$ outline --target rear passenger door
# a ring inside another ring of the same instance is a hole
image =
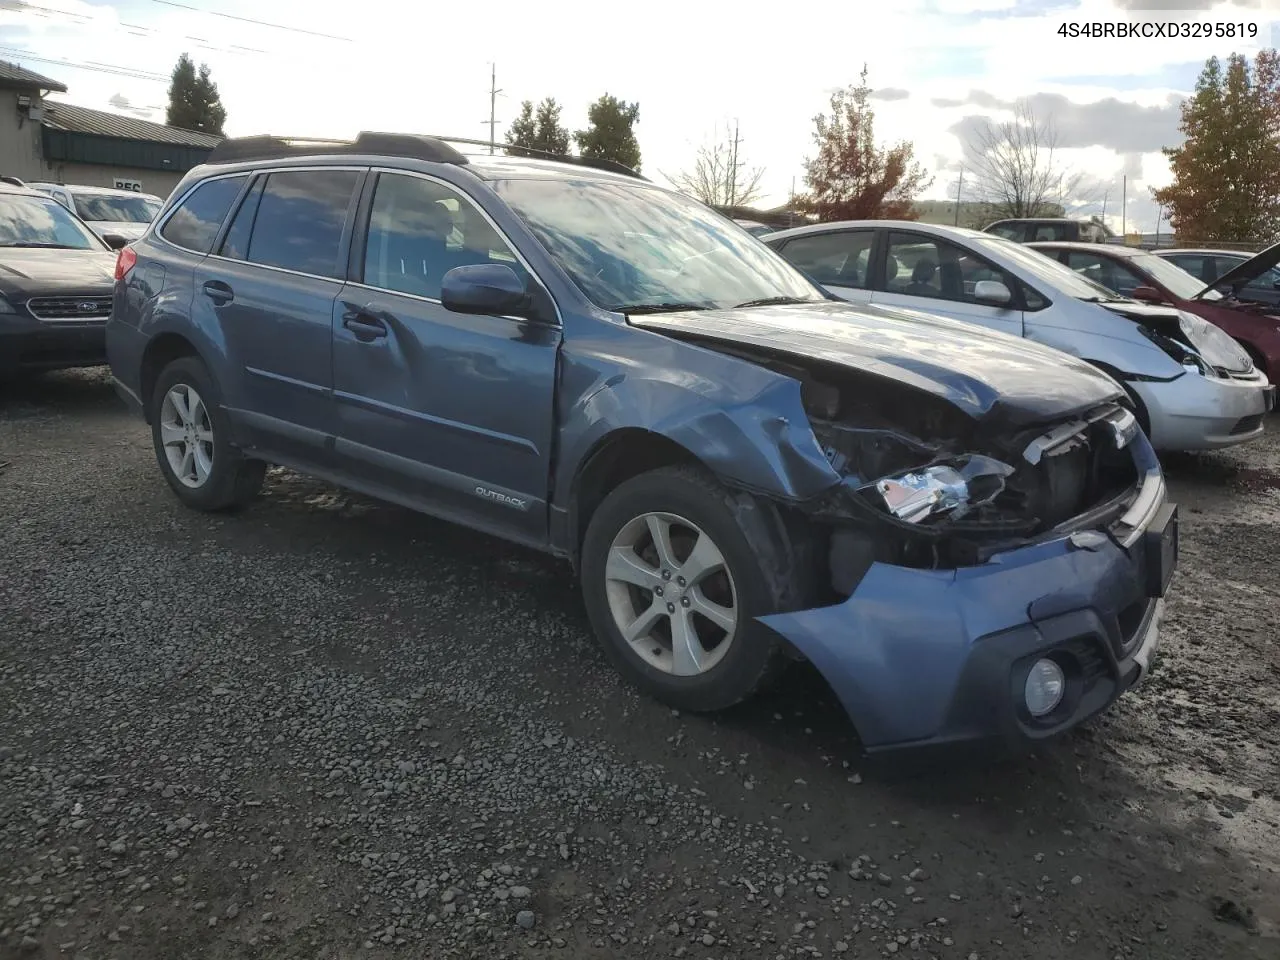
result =
[[[511,245],[481,209],[454,186],[428,176],[388,170],[377,172],[366,189],[351,258],[351,280],[340,295],[333,319],[336,452],[341,469],[378,493],[453,520],[538,545],[546,542],[557,363],[561,332],[552,301]],[[545,304],[545,320],[453,313],[440,300],[443,275],[455,266],[497,263],[511,267]]]
[[[327,462],[333,433],[332,320],[335,301],[343,282],[351,225],[365,170],[351,167],[305,167],[259,173],[243,196],[215,252],[196,268],[194,288],[195,307],[222,336],[230,382],[224,385],[224,401],[242,442],[303,466]]]
[[[866,303],[871,299],[869,276],[876,230],[863,229],[800,235],[783,241],[773,246],[785,259],[831,293],[846,301]]]

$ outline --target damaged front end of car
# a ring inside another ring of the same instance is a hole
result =
[[[939,398],[890,382],[809,365],[792,367],[814,435],[840,481],[792,508],[825,554],[826,602],[809,610],[781,613],[763,620],[823,673],[855,723],[865,749],[871,753],[972,745],[1017,752],[1098,713],[1145,676],[1155,647],[1164,594],[1176,563],[1176,509],[1168,502],[1159,462],[1133,414],[1118,402],[1105,402],[1048,422],[1025,422],[999,411],[977,420]]]

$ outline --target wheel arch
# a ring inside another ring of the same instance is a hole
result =
[[[139,397],[143,406],[144,416],[149,424],[151,416],[151,397],[160,374],[163,369],[175,360],[185,356],[195,357],[203,362],[203,358],[193,342],[181,334],[169,331],[161,333],[149,341],[142,355],[139,376]]]

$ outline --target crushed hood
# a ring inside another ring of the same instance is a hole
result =
[[[1110,377],[1081,360],[1022,339],[924,313],[841,302],[822,302],[717,310],[645,314],[628,318],[632,326],[674,335],[744,345],[875,375],[920,389],[949,402],[976,419],[1001,418],[1013,424],[1034,423],[1072,414],[1122,396],[1122,390]]]
[[[1280,243],[1276,243],[1225,273],[1211,284],[1204,287],[1191,299],[1201,299],[1207,292],[1249,283],[1280,263]]]

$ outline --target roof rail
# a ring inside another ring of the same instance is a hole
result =
[[[267,135],[222,140],[213,150],[205,162],[211,164],[317,155],[388,155],[435,162],[464,165],[468,162],[465,156],[439,139],[409,134],[362,132],[353,141],[279,137]]]
[[[215,164],[321,155],[386,155],[466,166],[469,159],[450,144],[500,149],[506,154],[544,159],[596,169],[643,180],[647,179],[633,169],[611,160],[559,154],[506,143],[498,143],[468,138],[394,133],[360,132],[354,140],[282,137],[269,135],[224,139],[213,150],[205,162]]]
[[[25,187],[26,185],[22,180],[16,177],[7,175],[0,175],[0,181],[18,187]]]
[[[506,143],[439,135],[435,135],[431,138],[448,143],[499,149],[510,155],[544,159],[602,170],[643,180],[648,180],[633,169],[615,161],[604,159],[560,154]]]

